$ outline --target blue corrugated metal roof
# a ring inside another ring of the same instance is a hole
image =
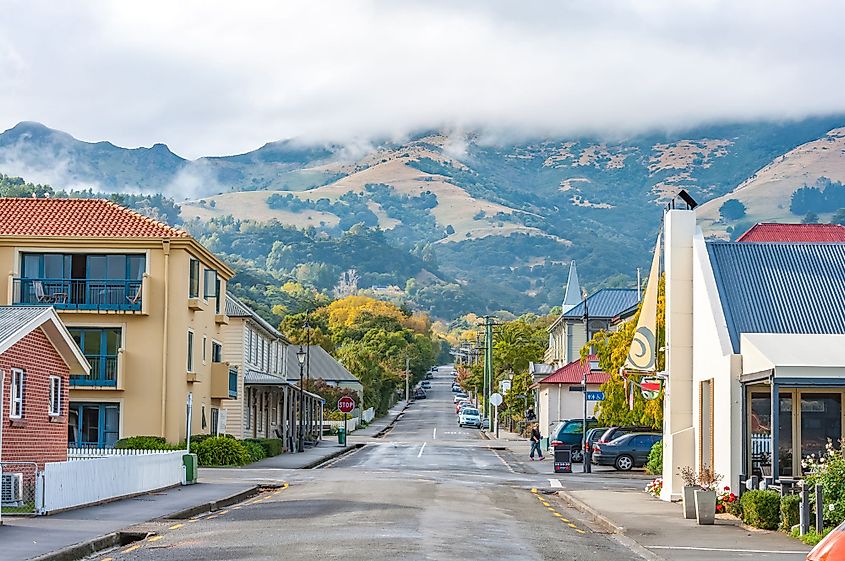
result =
[[[845,334],[845,244],[821,243],[748,243],[708,242],[707,247],[734,352],[739,352],[739,341],[741,333]]]
[[[590,317],[595,318],[603,318],[612,319],[624,311],[637,304],[639,300],[636,289],[620,288],[605,288],[594,293],[587,298],[587,307]],[[578,318],[582,318],[584,314],[584,304],[583,301],[567,310],[563,313],[563,317],[569,319]]]

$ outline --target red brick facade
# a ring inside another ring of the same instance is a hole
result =
[[[67,461],[67,435],[69,387],[69,368],[41,328],[37,328],[0,355],[0,373],[3,377],[3,397],[0,418],[3,424],[2,443],[2,462],[36,462],[41,470],[45,462]],[[10,419],[10,387],[13,368],[24,370],[24,411],[21,419]],[[61,377],[62,383],[61,416],[49,416],[50,375]],[[10,468],[2,471],[17,471]]]

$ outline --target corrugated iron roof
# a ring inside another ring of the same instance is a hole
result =
[[[752,227],[738,238],[738,242],[812,242],[841,243],[845,242],[845,226],[834,224],[792,224],[770,223],[758,223]]]
[[[603,288],[594,293],[587,298],[587,309],[591,318],[601,318],[612,319],[638,303],[639,299],[636,288]],[[563,312],[561,317],[568,319],[581,319],[584,314],[584,301]]]
[[[321,347],[317,345],[311,345],[308,349],[310,364],[309,375],[312,380],[322,379],[328,382],[360,382],[357,378],[333,357]],[[299,346],[291,346],[289,350],[286,354],[287,366],[287,375],[290,380],[299,382],[299,364],[296,356]]]
[[[845,334],[845,244],[813,243],[749,243],[707,242],[707,248],[734,352],[739,352],[740,334],[745,333]]]
[[[22,327],[42,316],[50,314],[51,310],[49,307],[5,306],[0,306],[0,343],[18,334]]]
[[[253,310],[230,292],[226,292],[226,303],[225,307],[227,316],[232,317],[247,317],[252,319],[273,336],[281,339],[287,342],[286,337],[278,330],[265,320]]]
[[[582,362],[580,359],[573,361],[562,367],[549,376],[539,381],[538,384],[579,384],[583,382],[585,372],[587,375],[587,384],[602,384],[606,382],[610,379],[610,375],[600,370],[591,369],[591,367],[597,367],[598,359],[596,355],[590,355],[587,361]]]

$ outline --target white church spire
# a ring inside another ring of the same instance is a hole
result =
[[[577,272],[577,271],[574,259],[571,263],[566,286],[563,302],[563,311],[565,312],[582,301],[582,294]]]

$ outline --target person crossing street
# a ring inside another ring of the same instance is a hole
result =
[[[543,460],[544,458],[541,447],[541,440],[542,438],[539,429],[539,425],[535,423],[532,428],[530,439],[531,443],[530,458],[533,462],[535,451],[539,455],[538,460]]]

